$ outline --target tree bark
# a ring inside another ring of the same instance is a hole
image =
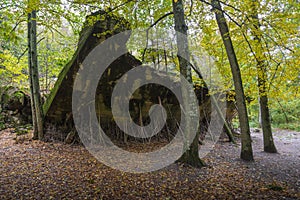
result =
[[[191,67],[189,61],[180,56],[187,58],[190,58],[188,46],[187,30],[188,28],[185,22],[184,15],[184,6],[182,0],[172,0],[174,17],[177,42],[178,52],[178,57],[181,75],[188,81],[192,84]],[[184,149],[184,152],[179,161],[190,165],[196,167],[201,167],[206,165],[199,157],[198,141],[199,135],[198,130],[196,136],[193,140],[192,144],[188,148],[187,145]],[[183,130],[185,135],[190,135],[192,130],[186,127],[186,130]],[[183,98],[186,98],[184,102],[187,102],[189,98],[184,95],[184,87],[183,90]],[[189,120],[185,120],[187,121],[187,127],[191,127],[188,123]],[[183,107],[187,108],[190,106],[185,106]],[[178,32],[183,34],[177,34]],[[189,113],[187,110],[185,113]]]
[[[222,11],[221,5],[219,0],[212,0],[211,2],[214,10],[216,19],[222,38],[227,54],[228,59],[230,64],[231,70],[233,77],[234,85],[235,89],[238,112],[239,119],[241,131],[241,153],[240,155],[241,159],[248,161],[253,161],[253,154],[251,140],[249,123],[243,87],[241,75],[240,70],[234,49],[229,32],[229,29],[226,20]]]
[[[259,2],[256,0],[251,0],[251,13],[250,18],[252,23],[251,26],[251,33],[254,38],[254,42],[255,44],[253,50],[257,63],[256,67],[257,69],[257,75],[259,94],[259,103],[261,124],[263,132],[264,150],[265,152],[274,153],[278,153],[273,140],[271,124],[270,115],[268,104],[267,83],[267,68],[265,60],[266,57],[263,51],[262,41],[262,33],[260,29],[260,24],[258,16],[258,10]]]
[[[41,99],[39,81],[38,63],[37,52],[37,39],[36,18],[36,11],[37,3],[36,1],[32,2],[29,0],[29,4],[29,8],[31,11],[30,17],[29,40],[30,46],[29,44],[30,49],[29,50],[30,54],[29,59],[30,59],[29,64],[30,78],[30,82],[32,85],[32,91],[31,97],[33,97],[34,108],[33,112],[34,110],[33,117],[35,114],[36,122],[36,126],[38,135],[38,139],[41,140],[43,139],[43,112],[41,103]],[[34,8],[30,8],[32,6]],[[33,131],[36,132],[36,130]]]
[[[37,122],[36,120],[34,100],[33,94],[34,94],[32,79],[32,74],[31,65],[32,67],[31,60],[31,12],[29,12],[28,15],[28,23],[27,21],[28,29],[28,64],[29,76],[30,94],[31,108],[32,112],[32,116],[33,132],[33,139],[38,139]]]

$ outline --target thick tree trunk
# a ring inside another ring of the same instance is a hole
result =
[[[29,51],[30,53],[30,57],[29,55],[30,60],[29,65],[30,63],[29,70],[31,75],[30,77],[30,81],[32,84],[33,94],[30,95],[33,97],[34,108],[34,111],[36,111],[32,114],[35,115],[36,121],[36,126],[38,134],[38,139],[42,140],[43,138],[43,112],[41,102],[40,94],[39,77],[38,67],[37,50],[37,39],[36,18],[36,11],[34,8],[31,12],[30,23],[30,28],[29,39],[30,47]],[[36,7],[35,2],[32,5],[29,0],[29,6],[33,6]]]
[[[251,161],[253,160],[253,154],[251,140],[249,123],[243,87],[241,75],[240,70],[236,56],[231,39],[228,26],[225,19],[219,0],[211,0],[212,4],[215,14],[216,18],[222,38],[227,54],[231,68],[235,88],[237,105],[238,109],[238,113],[241,131],[241,141],[242,145],[240,158],[244,160]]]
[[[191,67],[189,61],[181,57],[189,58],[189,54],[187,34],[187,30],[188,28],[185,22],[184,15],[184,6],[182,0],[172,0],[175,25],[175,30],[183,34],[176,34],[177,39],[178,55],[182,56],[178,56],[180,69],[180,73],[192,84]],[[198,141],[199,135],[198,130],[196,136],[192,143],[189,147],[185,146],[184,150],[186,150],[182,156],[178,161],[183,162],[195,167],[201,167],[205,165],[205,164],[199,157]],[[189,135],[193,130],[188,129],[184,130],[184,134]],[[186,128],[187,127],[193,127],[188,124],[190,120],[186,120],[187,124]],[[184,102],[187,102],[189,98],[183,95],[183,98],[186,98]],[[185,106],[183,107],[187,108],[190,106]],[[189,113],[187,110],[185,113]],[[183,89],[184,92],[184,88]]]
[[[263,51],[263,47],[261,42],[262,36],[258,15],[258,9],[259,3],[257,0],[253,0],[251,6],[251,15],[250,19],[252,20],[251,31],[252,35],[254,38],[255,45],[253,49],[254,53],[257,63],[257,75],[259,92],[260,116],[261,122],[261,126],[263,131],[264,151],[271,153],[277,153],[277,151],[273,139],[271,125],[270,115],[268,106],[267,83],[267,72],[265,59],[266,57]]]

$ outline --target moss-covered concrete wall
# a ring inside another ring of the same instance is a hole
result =
[[[100,43],[109,37],[116,34],[130,29],[130,25],[122,18],[103,11],[99,11],[87,17],[87,19],[81,32],[78,47],[70,62],[66,65],[60,74],[56,83],[43,107],[45,115],[45,136],[61,140],[65,140],[68,133],[74,131],[74,127],[72,115],[72,96],[74,81],[81,64],[89,53]],[[132,118],[136,123],[147,123],[149,107],[156,103],[161,103],[165,106],[169,118],[170,126],[174,128],[180,121],[180,107],[174,94],[166,88],[152,84],[148,84],[147,86],[139,88],[135,93],[133,98],[129,102],[130,110]],[[143,64],[129,53],[128,53],[116,59],[106,70],[99,81],[96,93],[96,108],[97,116],[101,118],[101,127],[110,129],[115,126],[112,115],[111,106],[110,104],[112,92],[117,80],[128,71],[134,67]],[[198,87],[197,92],[198,99],[207,99],[206,95],[208,91]],[[154,78],[167,76],[162,73],[150,75]],[[120,48],[126,48],[126,40],[124,42]]]
[[[58,127],[66,126],[66,121],[71,120],[72,110],[72,96],[74,80],[81,64],[85,58],[96,46],[109,37],[113,35],[130,29],[130,25],[125,19],[104,11],[98,11],[88,16],[81,32],[77,49],[69,63],[65,66],[59,75],[56,83],[49,96],[43,106],[43,109],[45,116],[46,135],[49,126]],[[133,67],[142,64],[130,54],[125,54],[118,59],[109,66],[111,79],[118,77],[122,73],[124,73]],[[103,82],[108,78],[104,78],[100,82],[101,88],[104,89],[109,87],[108,82]],[[99,94],[104,95],[106,91],[99,91]],[[103,111],[110,109],[106,108]]]

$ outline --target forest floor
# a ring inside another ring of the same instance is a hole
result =
[[[262,132],[252,132],[255,162],[245,162],[239,159],[240,145],[236,145],[220,140],[213,151],[207,155],[204,159],[209,166],[199,169],[177,163],[157,171],[143,174],[136,174],[121,172],[110,168],[97,161],[83,146],[75,145],[68,145],[58,142],[50,142],[32,141],[25,138],[14,139],[15,135],[10,128],[0,132],[0,199],[191,199],[195,200],[200,199],[300,199],[300,132],[281,130],[274,130],[274,138],[279,154],[263,153],[262,148]]]

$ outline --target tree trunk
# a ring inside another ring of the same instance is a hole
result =
[[[33,97],[34,107],[34,111],[33,115],[35,115],[36,121],[36,126],[38,134],[38,139],[42,140],[43,138],[43,112],[41,102],[40,94],[39,77],[38,67],[37,50],[37,39],[36,18],[36,13],[37,1],[32,2],[32,4],[29,0],[29,7],[31,10],[30,19],[29,40],[30,46],[29,44],[30,49],[29,50],[30,54],[29,59],[30,59],[29,64],[30,64],[29,68],[30,74],[30,81],[32,84],[32,92],[34,92],[30,95]],[[36,130],[33,131],[36,132]]]
[[[182,33],[181,35],[176,33],[178,52],[178,57],[181,75],[188,81],[192,84],[191,67],[189,61],[181,57],[183,54],[185,58],[189,58],[188,40],[187,35],[187,28],[184,17],[184,8],[182,0],[172,0],[174,17],[175,25],[175,31]],[[181,162],[186,163],[192,166],[197,167],[201,167],[206,164],[199,158],[198,142],[199,134],[198,130],[195,138],[194,138],[192,143],[189,147],[185,146],[184,150],[186,150],[179,160]],[[186,135],[190,135],[192,130],[188,128],[185,129],[187,130],[183,130]],[[183,92],[183,98],[186,98],[184,102],[187,102],[189,98],[185,96]],[[187,124],[187,127],[192,127],[188,123],[189,120],[186,120]],[[185,106],[183,107],[187,108],[190,106]],[[182,88],[182,89],[184,93],[184,88]],[[185,113],[189,113],[187,110]]]
[[[30,97],[31,105],[32,115],[33,133],[33,139],[38,139],[37,122],[36,120],[34,100],[33,93],[34,93],[32,79],[32,74],[31,65],[32,67],[31,60],[31,12],[29,12],[28,15],[28,65],[29,75],[30,93]]]
[[[236,95],[236,99],[237,103],[239,120],[240,124],[241,132],[241,153],[240,155],[241,159],[248,161],[253,161],[253,154],[251,140],[249,123],[243,87],[241,75],[240,70],[234,49],[229,32],[229,29],[220,4],[219,0],[211,0],[212,4],[215,14],[218,25],[227,54],[228,59],[230,64],[231,70],[233,77],[234,84]]]
[[[262,34],[260,29],[260,25],[258,15],[258,10],[259,2],[256,0],[252,0],[251,5],[251,13],[250,18],[252,22],[251,27],[251,33],[254,38],[255,45],[253,51],[255,58],[257,62],[257,74],[259,93],[260,114],[262,130],[263,130],[264,151],[271,153],[277,153],[277,151],[273,139],[271,125],[270,115],[268,106],[267,83],[267,72],[265,59],[266,57],[263,51],[263,48],[261,40],[262,38]]]

